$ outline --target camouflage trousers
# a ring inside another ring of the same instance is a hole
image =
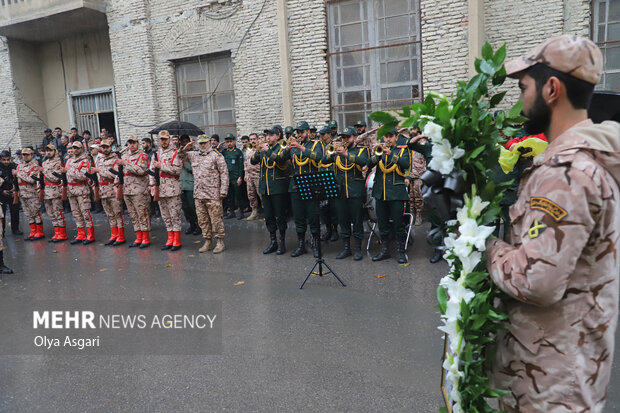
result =
[[[44,199],[45,207],[47,214],[51,221],[54,227],[64,227],[66,226],[64,214],[63,209],[63,203],[61,198],[54,198],[50,199]]]
[[[222,200],[195,199],[196,210],[198,219],[198,223],[202,231],[203,238],[208,239],[213,237],[218,238],[224,238],[225,234],[224,225],[222,217],[223,213]]]
[[[41,224],[42,220],[40,212],[40,204],[36,197],[28,198],[20,197],[23,212],[27,219],[29,224]]]
[[[128,211],[132,221],[134,231],[150,231],[150,194],[146,193],[134,195],[125,195],[124,198]]]
[[[114,197],[101,198],[101,202],[104,210],[109,221],[110,227],[124,228],[124,222],[122,205],[122,201],[113,196]]]
[[[421,179],[417,178],[410,178],[409,191],[408,196],[409,194],[409,203],[410,211],[412,214],[414,209],[421,211],[424,207],[424,202],[421,189],[422,183]]]
[[[82,228],[85,226],[89,228],[93,226],[93,221],[90,210],[91,206],[89,195],[75,195],[77,196],[69,195],[69,200],[71,211],[75,221],[78,228]]]
[[[246,182],[247,186],[247,194],[249,201],[251,209],[257,209],[259,205],[259,198],[262,202],[262,198],[258,191],[259,176],[255,176],[257,177],[252,177]]]
[[[180,196],[174,196],[170,197],[159,197],[159,207],[163,221],[164,221],[166,228],[167,232],[176,232],[181,231],[181,215],[182,205]]]

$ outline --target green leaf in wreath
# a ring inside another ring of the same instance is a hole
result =
[[[521,128],[507,127],[505,127],[502,131],[504,135],[511,137],[513,136],[517,133],[521,131]]]
[[[388,123],[387,123],[380,127],[378,131],[377,132],[377,138],[380,139],[387,133],[397,126],[398,122],[396,119],[395,121]]]
[[[435,115],[436,119],[440,120],[441,122],[446,123],[449,121],[450,117],[450,112],[447,101],[441,101],[437,106],[435,110]]]
[[[520,115],[522,111],[523,107],[523,101],[520,100],[511,108],[508,114],[509,119],[510,118],[514,118]]]
[[[483,45],[481,52],[482,58],[486,60],[489,60],[493,58],[493,50],[491,45],[487,42],[486,41]]]
[[[503,84],[506,78],[506,71],[505,66],[501,66],[500,68],[495,74],[492,78],[492,85],[494,86],[498,86]]]
[[[438,286],[437,291],[437,296],[439,307],[440,310],[442,314],[445,314],[447,306],[447,295],[445,290],[443,286]]]
[[[468,155],[467,160],[468,161],[475,158],[480,154],[486,149],[486,146],[483,145],[478,147]]]
[[[493,65],[490,60],[483,60],[480,65],[480,70],[481,68],[482,73],[492,76],[496,73],[496,69]]]
[[[396,120],[393,115],[390,114],[385,112],[379,111],[375,112],[374,112],[369,115],[372,120],[376,122],[384,125],[392,122]]]
[[[504,44],[495,52],[492,58],[493,61],[496,67],[500,67],[503,63],[505,59],[506,55],[506,45]]]
[[[496,106],[501,102],[505,95],[506,95],[507,91],[503,91],[503,92],[498,93],[491,97],[490,102],[490,108],[492,108]]]

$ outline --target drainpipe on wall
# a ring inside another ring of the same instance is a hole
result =
[[[468,0],[468,52],[468,69],[469,77],[473,77],[476,73],[475,70],[474,61],[476,57],[480,57],[482,46],[484,43],[484,0]]]
[[[285,125],[293,125],[293,104],[289,55],[290,51],[289,44],[287,8],[286,0],[276,0],[276,9],[278,33],[280,69],[282,88],[282,110]]]

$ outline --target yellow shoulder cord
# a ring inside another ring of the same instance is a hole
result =
[[[381,170],[384,174],[388,174],[394,172],[398,173],[401,176],[407,178],[408,176],[409,169],[403,173],[396,163],[394,163],[390,168],[386,167],[382,160],[380,160],[379,165],[379,166]],[[406,149],[402,147],[400,152],[399,157],[402,157],[403,151]]]
[[[316,168],[318,169],[321,167],[322,163],[322,161],[317,162],[313,160],[311,160],[312,165]],[[311,151],[315,151],[314,150],[316,146],[319,141],[314,141],[313,145],[311,149]],[[321,145],[323,146],[322,142]],[[324,164],[323,166],[325,166]]]

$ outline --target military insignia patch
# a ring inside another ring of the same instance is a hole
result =
[[[542,223],[537,220],[534,220],[528,231],[528,234],[530,239],[534,239],[544,232],[547,227],[546,225]]]
[[[555,203],[545,198],[539,197],[532,197],[530,200],[530,208],[542,211],[548,214],[557,222],[558,222],[562,219],[568,215],[566,210],[565,210]]]

